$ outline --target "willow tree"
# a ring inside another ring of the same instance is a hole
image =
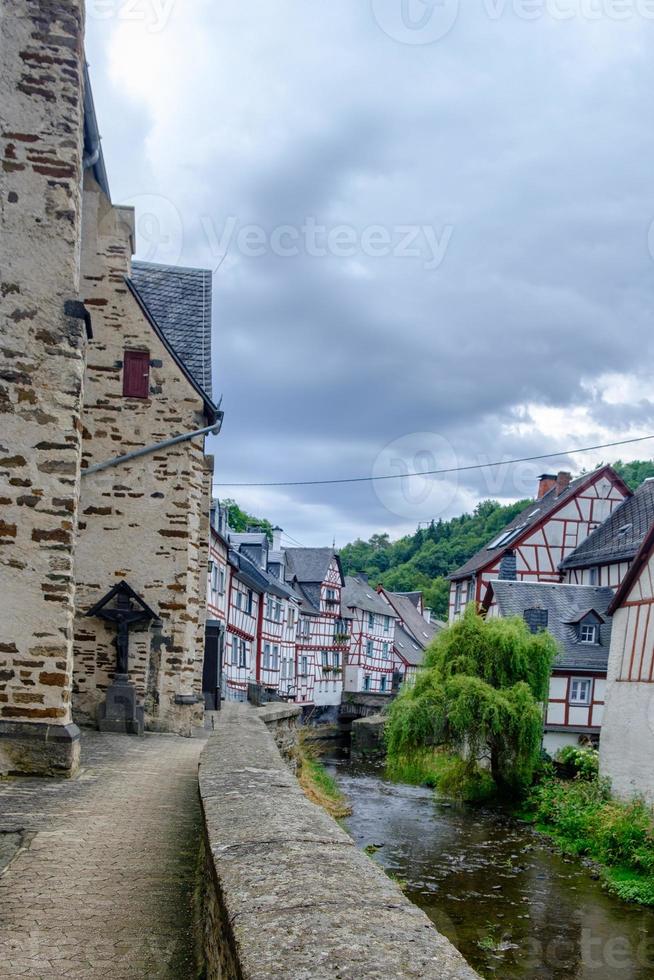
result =
[[[518,793],[530,784],[539,755],[542,738],[543,706],[546,700],[552,664],[557,652],[555,640],[545,631],[533,635],[521,618],[481,618],[470,605],[461,619],[439,634],[427,652],[425,666],[412,686],[406,688],[391,706],[386,734],[389,760],[397,761],[430,748],[443,747],[461,756],[471,774],[480,764],[488,767],[498,791]]]

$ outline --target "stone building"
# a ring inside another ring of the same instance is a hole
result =
[[[93,723],[116,667],[115,631],[87,612],[114,586],[125,579],[157,615],[153,623],[131,635],[128,673],[149,727],[187,733],[200,718],[211,461],[204,454],[203,433],[188,439],[189,432],[215,428],[221,417],[210,396],[211,289],[209,273],[132,263],[134,213],[111,202],[84,60],[82,0],[16,0],[2,9],[0,91],[3,119],[0,175],[2,344],[0,348],[0,586],[0,771],[71,772],[77,765],[79,732],[74,720]],[[171,446],[164,443],[177,435],[186,439]]]

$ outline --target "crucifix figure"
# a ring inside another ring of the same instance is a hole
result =
[[[124,580],[116,586],[86,614],[98,617],[115,624],[117,632],[115,642],[117,656],[116,675],[127,675],[128,671],[129,647],[129,636],[130,628],[137,623],[149,621],[158,618],[155,614]],[[108,605],[114,598],[117,602],[113,608]]]
[[[113,624],[116,630],[115,646],[117,655],[115,675],[107,690],[105,701],[99,705],[98,720],[99,730],[106,731],[142,734],[144,725],[144,709],[138,702],[135,685],[128,678],[130,629],[138,623],[143,623],[158,619],[157,615],[131,587],[127,582],[123,581],[111,589],[105,596],[88,611],[87,615],[97,617]]]

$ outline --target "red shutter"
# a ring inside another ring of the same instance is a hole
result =
[[[123,373],[123,395],[127,397],[144,398],[149,398],[149,363],[150,357],[149,352],[128,350],[124,352]]]

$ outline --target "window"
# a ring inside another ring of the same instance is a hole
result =
[[[272,658],[271,669],[275,670],[279,670],[279,645],[273,645],[272,650]]]
[[[123,396],[127,397],[147,399],[149,395],[149,368],[150,356],[148,351],[125,350],[123,357]]]
[[[274,616],[275,622],[281,622],[282,616],[282,606],[280,600],[275,603]]]
[[[289,607],[288,614],[288,629],[294,629],[296,618],[295,620],[296,613],[294,607]]]
[[[535,634],[542,630],[547,629],[548,625],[548,610],[537,608],[528,608],[524,610],[523,618],[532,633]]]
[[[373,654],[373,642],[372,640],[368,640],[366,644],[366,654],[368,658],[372,658]]]
[[[218,572],[218,590],[221,595],[225,595],[225,568],[221,565]]]
[[[598,584],[599,575],[598,570],[595,566],[589,569],[589,584],[593,586],[599,585]]]
[[[237,636],[232,636],[232,651],[231,662],[234,666],[238,665],[239,659],[238,655],[239,643]]]
[[[325,667],[329,666],[329,655],[328,651],[322,651],[321,658],[321,663],[323,667]]]
[[[326,588],[326,599],[327,603],[335,603],[337,600],[335,589],[331,588]]]
[[[586,644],[597,644],[598,626],[591,624],[580,624],[579,637],[581,643]]]
[[[281,679],[284,680],[287,678],[287,661],[283,659],[281,666]]]
[[[242,640],[241,639],[239,649],[239,668],[243,668],[247,667],[247,646],[246,641]]]
[[[390,621],[391,623],[390,617],[384,615],[383,620],[383,632],[387,635],[390,631]]]
[[[270,654],[271,652],[270,643],[266,642],[264,645],[263,658],[263,665],[264,669],[270,669]]]
[[[380,680],[380,690],[382,693],[386,691],[387,681],[387,680],[386,676],[382,676]]]
[[[240,610],[243,605],[243,599],[244,597],[242,592],[237,589],[235,596],[235,607]]]
[[[308,672],[308,656],[304,655],[300,657],[299,663],[300,671],[300,676],[307,676]]]
[[[454,609],[455,613],[459,613],[461,609],[463,584],[461,582],[457,582],[455,588],[455,592]]]
[[[389,646],[388,642],[384,642],[382,645],[382,657],[385,661],[389,659]]]
[[[375,623],[375,618],[374,613],[370,612],[368,614],[368,626],[370,629],[374,629]]]
[[[217,571],[217,566],[213,561],[209,561],[209,571],[210,587],[213,592],[217,591],[218,584]]]
[[[289,679],[292,679],[294,675],[294,662],[292,659],[288,661],[288,675]]]
[[[249,589],[247,595],[247,611],[251,616],[253,609],[253,593],[251,589]]]
[[[272,619],[273,615],[273,601],[271,596],[268,596],[266,602],[266,618]]]
[[[333,665],[334,669],[339,669],[340,667],[340,655],[338,652],[334,652],[333,655]]]
[[[468,581],[467,585],[466,602],[472,602],[474,597],[474,579],[470,578]]]
[[[589,705],[591,700],[591,691],[592,683],[591,679],[573,678],[571,680],[569,701],[571,705]]]
[[[498,537],[487,546],[487,551],[507,544],[519,534],[527,526],[526,522],[510,530],[506,530]]]
[[[371,686],[371,676],[369,675],[365,675],[364,678],[364,689],[365,691],[369,691]]]

